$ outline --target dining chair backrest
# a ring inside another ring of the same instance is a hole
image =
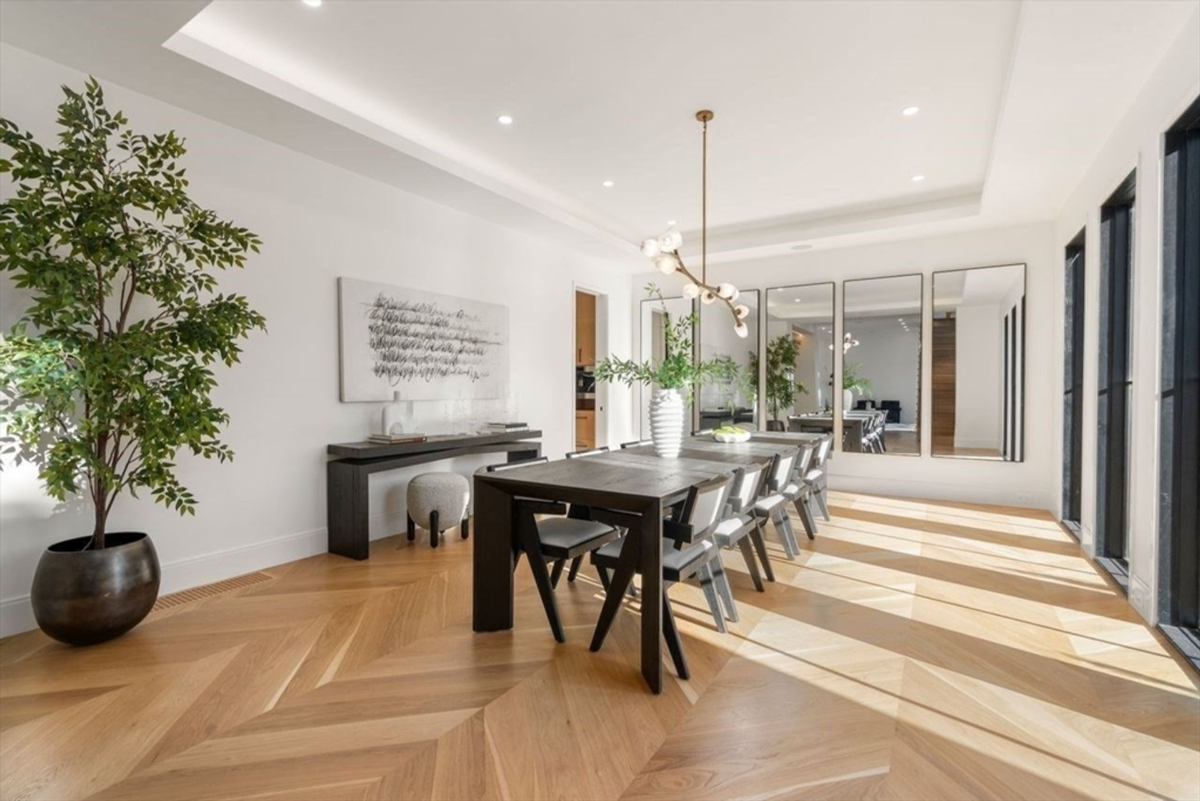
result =
[[[608,446],[602,446],[596,448],[580,450],[566,453],[565,456],[569,459],[585,457],[597,455],[609,452]]]
[[[734,480],[734,476],[719,476],[691,487],[683,507],[679,522],[692,526],[693,538],[698,538],[719,521]]]
[[[621,449],[625,449],[643,446],[653,445],[653,439],[645,439],[623,443],[620,446]]]
[[[739,472],[730,493],[730,502],[735,512],[741,512],[750,508],[761,494],[771,463],[769,462],[748,467]]]
[[[544,456],[523,460],[505,463],[494,464],[486,466],[487,472],[491,473],[500,472],[536,464],[546,463],[549,461],[547,457]]]
[[[820,441],[817,452],[817,456],[815,466],[818,468],[822,468],[830,453],[832,446],[832,437],[826,437]]]
[[[812,443],[806,443],[800,447],[798,454],[793,466],[792,475],[803,476],[812,462],[816,449]]]
[[[769,477],[769,488],[773,491],[778,491],[787,486],[796,459],[798,455],[797,450],[786,453],[776,454],[774,459]]]

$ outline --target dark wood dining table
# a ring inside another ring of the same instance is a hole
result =
[[[512,629],[514,620],[514,569],[517,546],[514,527],[516,497],[595,507],[635,515],[640,524],[630,528],[624,547],[635,547],[641,570],[643,597],[658,598],[662,591],[662,562],[663,510],[684,501],[691,486],[750,465],[766,463],[777,453],[789,453],[804,445],[799,442],[754,441],[735,444],[716,443],[711,437],[688,438],[679,459],[664,459],[655,455],[652,446],[643,446],[581,458],[554,461],[492,473],[480,471],[474,477],[475,537],[473,571],[473,628],[477,633]],[[641,608],[641,672],[652,692],[661,693],[664,681],[661,649],[662,605],[648,602]]]

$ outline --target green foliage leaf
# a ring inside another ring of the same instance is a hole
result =
[[[45,147],[9,120],[0,118],[0,170],[14,182],[12,196],[0,202],[0,268],[32,299],[21,320],[0,343],[0,427],[0,453],[36,463],[48,493],[57,500],[86,491],[97,508],[94,543],[102,547],[104,523],[117,495],[145,488],[154,499],[184,514],[194,514],[196,499],[176,478],[174,459],[179,449],[224,462],[234,454],[217,436],[229,416],[210,399],[216,383],[211,366],[238,362],[241,342],[255,329],[265,329],[265,319],[240,295],[216,294],[216,270],[243,267],[248,252],[259,252],[259,236],[199,206],[187,194],[188,183],[178,162],[187,152],[176,132],[148,135],[133,133],[124,114],[107,110],[101,84],[89,78],[82,92],[63,86],[65,100],[58,106],[58,147]]]
[[[798,346],[793,334],[782,334],[768,341],[766,352],[766,382],[765,395],[772,420],[778,420],[791,409],[797,396],[808,392],[804,384],[795,379],[795,364],[798,354]],[[758,363],[756,355],[752,354],[752,369],[757,372]]]
[[[689,398],[694,388],[716,379],[723,369],[716,361],[700,362],[694,361],[692,336],[699,317],[693,313],[672,321],[660,289],[653,282],[645,286],[646,295],[658,298],[664,317],[664,357],[659,363],[624,360],[609,356],[596,366],[595,377],[597,381],[629,385],[640,384],[667,389],[682,389]]]

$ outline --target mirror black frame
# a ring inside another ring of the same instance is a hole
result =
[[[1003,441],[1000,457],[976,455],[938,453],[934,447],[933,436],[934,423],[933,390],[932,383],[930,390],[930,454],[932,458],[957,459],[1019,464],[1024,462],[1026,431],[1025,411],[1026,407],[1026,386],[1027,368],[1026,361],[1028,273],[1027,262],[1012,262],[942,270],[931,272],[931,340],[933,335],[932,320],[936,310],[936,280],[938,275],[1010,267],[1020,267],[1022,272],[1022,289],[1020,299],[1020,335],[1019,339],[1020,353],[1019,393],[1014,393],[1011,399],[1017,410],[1014,422],[1019,433],[1013,443],[1017,458],[1007,458],[1003,456]],[[1008,414],[1004,413],[1002,440],[1007,440]],[[936,356],[930,347],[931,373],[936,369]],[[1005,412],[1010,398],[1006,388],[1002,388]],[[1005,354],[1011,341],[1005,332]]]
[[[770,344],[768,331],[770,298],[772,292],[789,290],[796,291],[818,287],[829,287],[830,292],[829,323],[831,327],[831,334],[837,331],[837,305],[838,285],[836,281],[818,281],[801,284],[791,284],[769,287],[763,290],[762,304],[760,309],[762,334],[759,347],[760,359],[760,368],[759,385],[760,393],[759,414],[762,419],[762,430],[766,431],[771,421],[769,413],[768,400],[765,395],[766,367],[763,355]],[[830,377],[835,378],[835,366],[836,358],[831,358]],[[830,403],[833,407],[833,396],[831,391]]]
[[[758,375],[755,376],[756,388],[756,398],[752,408],[754,416],[752,423],[755,430],[761,430],[762,367],[762,355],[761,334],[763,329],[764,295],[763,291],[755,288],[740,291],[739,299],[754,294],[757,298],[756,308],[753,312],[753,321],[749,315],[745,321],[749,326],[753,322],[753,337],[749,336],[744,340],[748,347],[756,354],[759,364]],[[722,303],[714,303],[707,306],[697,299],[693,303],[693,308],[698,318],[693,328],[693,357],[697,364],[704,360],[701,331],[707,312],[725,318],[727,324],[732,328],[736,322],[726,306]],[[706,428],[701,419],[701,387],[694,389],[691,418],[694,430]]]
[[[922,441],[924,434],[922,422],[923,408],[923,382],[924,374],[923,363],[925,358],[924,333],[925,305],[923,273],[892,274],[842,280],[841,309],[839,332],[844,337],[846,330],[846,308],[849,285],[863,282],[916,277],[918,281],[918,289],[920,328],[917,339],[917,387],[916,398],[917,408],[914,418],[916,422],[916,452],[894,452],[886,450],[880,453],[871,453],[872,456],[893,456],[907,458],[919,458],[924,455]],[[844,381],[845,352],[836,358],[836,386],[842,386]],[[844,444],[846,433],[844,423],[846,409],[842,408],[842,441],[835,444],[840,452],[859,453],[862,451],[845,451]]]
[[[638,348],[637,361],[653,356],[643,356],[646,348],[646,332],[643,328],[645,304],[669,303],[673,301],[687,301],[682,295],[668,296],[661,297],[649,297],[639,300],[638,327]],[[636,410],[639,438],[644,439],[649,437],[648,424],[643,413],[648,406],[650,399],[650,388],[643,384],[638,384],[638,392]],[[693,355],[695,352],[696,328],[693,324]],[[691,301],[691,314],[696,312],[696,301]]]

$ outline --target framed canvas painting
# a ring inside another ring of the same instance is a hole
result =
[[[398,390],[403,400],[458,399],[485,399],[506,397],[508,389],[509,351],[508,310],[506,306],[343,277],[339,279],[341,399],[344,403],[389,401]]]

